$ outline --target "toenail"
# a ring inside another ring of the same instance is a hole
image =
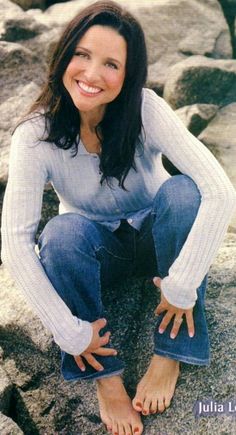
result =
[[[143,408],[142,407],[142,403],[138,402],[136,402],[136,406]]]
[[[136,428],[135,427],[134,432],[138,432],[139,430],[139,428]]]
[[[144,410],[142,411],[145,416],[146,414],[147,416],[148,412]]]

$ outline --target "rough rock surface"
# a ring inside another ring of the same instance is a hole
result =
[[[0,156],[0,183],[6,183],[8,170],[9,152],[9,145],[13,128],[17,123],[20,117],[22,117],[28,109],[30,104],[33,100],[39,93],[39,88],[33,81],[25,86],[18,86],[18,92],[11,97],[7,99],[4,103],[0,105],[0,133],[1,137]]]
[[[236,170],[235,172],[236,164],[236,103],[233,103],[222,108],[218,111],[216,115],[209,123],[207,127],[203,130],[199,136],[199,138],[215,155],[223,167],[227,169],[227,173],[234,185],[236,186]],[[232,224],[236,229],[236,215],[232,222]]]
[[[164,90],[164,97],[169,104],[175,109],[185,106],[198,103],[205,104],[214,104],[223,106],[236,101],[236,60],[218,60],[212,59],[202,56],[192,56],[187,59],[174,65],[169,71]]]
[[[0,431],[1,435],[24,435],[24,433],[22,431],[13,420],[0,412]]]
[[[232,55],[229,30],[221,8],[217,0],[209,0],[205,1],[193,0],[162,0],[158,2],[154,0],[143,0],[145,1],[131,0],[128,2],[124,0],[118,0],[118,2],[131,9],[140,21],[144,29],[149,53],[149,80],[150,84],[154,81],[157,88],[162,89],[165,82],[166,74],[169,67],[191,55],[197,54],[209,56],[215,58],[230,58]],[[42,14],[38,15],[38,19],[47,24],[51,23],[55,25],[63,25],[76,14],[78,10],[88,4],[88,0],[76,0],[71,2],[53,5]]]
[[[46,4],[46,1],[44,0],[11,0],[12,2],[17,4],[18,5],[23,9],[26,10],[32,8],[40,8],[44,9]]]
[[[50,335],[46,333],[40,322],[31,311],[4,269],[0,269],[0,284],[2,289],[0,307],[2,315],[0,322],[0,344],[3,349],[3,366],[15,388],[12,407],[8,412],[9,417],[14,419],[25,435],[39,434],[43,435],[47,434],[106,435],[99,416],[94,383],[66,383],[61,379],[59,371],[59,350],[52,342]],[[235,423],[233,416],[203,417],[196,418],[193,410],[196,400],[212,398],[219,401],[228,400],[236,395],[235,370],[235,362],[236,346],[234,333],[236,325],[235,295],[236,267],[236,235],[229,232],[211,268],[206,303],[207,315],[211,339],[212,359],[211,366],[206,368],[189,365],[182,365],[182,374],[178,382],[175,396],[169,409],[162,415],[146,417],[144,421],[146,435],[170,435],[180,433],[191,434],[234,433]],[[126,361],[127,366],[124,379],[130,395],[134,395],[136,382],[144,372],[152,352],[152,333],[155,323],[153,312],[159,298],[157,291],[148,279],[134,279],[128,281],[121,287],[110,289],[104,296],[104,302],[107,307],[109,317],[114,325],[113,336],[113,343],[120,351],[120,357]]]
[[[37,35],[42,33],[50,29],[45,25],[38,22],[31,16],[26,14],[22,11],[16,11],[9,7],[9,10],[3,10],[2,12],[0,8],[0,21],[1,25],[0,32],[0,40],[15,42],[19,40],[29,39],[33,38]]]
[[[0,411],[5,413],[8,412],[10,406],[10,402],[12,391],[12,384],[5,371],[0,364]]]
[[[176,110],[176,113],[191,133],[195,135],[195,136],[199,135],[202,130],[206,127],[209,122],[215,115],[218,109],[218,105],[202,104],[193,104],[195,105],[185,106]]]

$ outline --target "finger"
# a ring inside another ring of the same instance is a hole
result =
[[[182,315],[176,315],[174,319],[174,321],[172,329],[170,335],[170,336],[173,340],[178,334],[180,328],[183,321]]]
[[[89,354],[85,354],[84,357],[87,361],[89,365],[91,365],[95,370],[100,371],[104,370],[104,368],[96,359],[91,353],[87,353]]]
[[[85,371],[86,369],[85,365],[81,357],[79,356],[74,356],[74,358],[78,366],[81,370],[81,371]]]
[[[156,308],[154,312],[156,314],[160,314],[165,311],[166,311],[166,309],[165,305],[161,302]]]
[[[93,354],[95,354],[103,356],[112,356],[117,355],[117,351],[115,349],[100,347],[93,351]]]
[[[163,318],[158,330],[160,332],[158,333],[163,333],[171,320],[174,314],[173,312],[168,311],[164,317]]]
[[[189,336],[192,338],[194,336],[195,332],[194,322],[193,317],[193,312],[191,311],[187,311],[185,314],[187,323],[188,331]]]
[[[109,343],[111,332],[110,333],[109,331],[105,333],[99,340],[99,347],[101,347]]]
[[[161,280],[162,282],[161,278],[157,277],[154,277],[153,280],[153,282],[157,288],[158,287],[160,290],[161,288]]]
[[[94,322],[93,323],[93,324],[97,331],[99,331],[106,326],[107,322],[108,321],[104,318],[100,319],[99,319]]]

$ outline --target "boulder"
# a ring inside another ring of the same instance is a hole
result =
[[[168,69],[173,65],[189,56],[198,54],[209,56],[215,58],[228,58],[232,57],[232,51],[229,30],[221,8],[217,0],[197,1],[199,0],[163,0],[159,2],[148,0],[141,2],[137,0],[130,0],[128,3],[124,0],[118,0],[118,2],[129,8],[140,21],[144,29],[148,48],[150,68],[149,69],[149,82],[155,81],[155,86],[159,89],[163,89]],[[88,0],[76,0],[68,2],[56,4],[47,9],[39,19],[49,24],[58,25],[65,25],[69,20],[73,18],[78,11],[89,3]]]
[[[230,103],[236,101],[236,60],[220,60],[212,59],[202,56],[192,56],[187,59],[174,65],[169,71],[164,89],[164,98],[174,109],[198,103],[203,104],[213,104],[222,106]]]
[[[176,113],[191,133],[195,135],[195,136],[199,135],[202,130],[206,127],[209,122],[215,115],[218,109],[218,105],[202,104],[193,104],[195,105],[185,106],[176,110]]]
[[[9,154],[9,147],[11,139],[11,135],[14,128],[19,120],[24,114],[29,109],[30,105],[39,93],[39,86],[32,82],[25,86],[19,86],[12,97],[8,98],[4,103],[0,105],[0,133],[1,137],[0,150],[0,183],[6,184],[7,178],[8,168]]]
[[[3,358],[4,368],[12,382],[16,385],[14,408],[8,412],[14,411],[14,419],[26,435],[37,433],[64,434],[75,433],[81,435],[96,434],[101,435],[105,434],[99,415],[94,382],[64,382],[60,376],[59,367],[59,350],[52,342],[50,337],[26,303],[4,268],[0,268],[0,285],[2,289],[0,307],[3,315],[0,319],[1,334],[3,345]],[[235,260],[236,252],[236,234],[228,233],[210,270],[208,289],[206,297],[206,310],[211,340],[212,361],[210,367],[199,367],[191,365],[182,365],[180,380],[177,385],[175,396],[170,407],[163,414],[144,418],[145,434],[150,435],[180,433],[234,433],[235,418],[223,415],[218,418],[195,418],[194,409],[197,400],[211,398],[222,401],[232,398],[235,390],[235,354],[236,348],[234,331],[236,326],[235,305],[235,292],[236,270]],[[145,371],[152,353],[152,336],[156,321],[153,312],[159,300],[159,293],[149,279],[129,279],[120,286],[110,288],[104,295],[104,302],[107,308],[107,314],[114,325],[113,332],[113,345],[119,349],[119,354],[126,362],[124,381],[129,393],[133,397],[137,382]]]
[[[10,401],[12,393],[12,384],[4,369],[0,366],[0,411],[4,413],[7,413],[9,409],[10,405]]]
[[[24,435],[24,433],[22,431],[13,420],[0,412],[0,431],[1,435]]]
[[[217,113],[215,117],[211,120],[207,126],[201,133],[198,137],[215,155],[219,161],[225,169],[236,189],[236,170],[235,172],[236,164],[236,103],[232,103],[220,109]],[[236,229],[236,216],[234,216],[233,220],[231,225]]]
[[[14,3],[20,6],[22,9],[27,10],[31,8],[39,8],[44,9],[46,5],[46,1],[44,0],[10,0]]]
[[[25,40],[30,39],[50,29],[46,25],[41,23],[37,21],[31,16],[26,14],[22,11],[18,11],[10,9],[8,10],[0,10],[0,21],[1,25],[0,30],[0,39],[5,41],[14,42],[21,40]]]

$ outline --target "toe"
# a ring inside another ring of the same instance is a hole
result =
[[[165,405],[165,408],[168,408],[170,405],[171,401],[171,397],[165,397],[164,401]]]
[[[135,435],[141,435],[143,431],[143,427],[142,423],[138,424],[137,423],[133,425],[132,426],[132,434]]]
[[[139,398],[135,397],[132,402],[133,407],[136,411],[140,412],[142,411],[143,403],[142,399],[138,397]]]
[[[151,414],[150,413],[151,398],[150,397],[146,397],[143,404],[142,414],[145,415]]]
[[[164,398],[159,398],[158,401],[158,410],[161,414],[165,409]]]
[[[157,408],[158,410],[157,405],[157,399],[156,398],[152,399],[152,401],[150,407],[150,414],[154,414],[157,413]]]
[[[113,422],[112,429],[112,435],[120,435],[119,432],[118,424],[115,422]]]
[[[127,435],[132,435],[132,429],[130,425],[131,424],[126,423],[125,425],[124,423],[124,434]]]

